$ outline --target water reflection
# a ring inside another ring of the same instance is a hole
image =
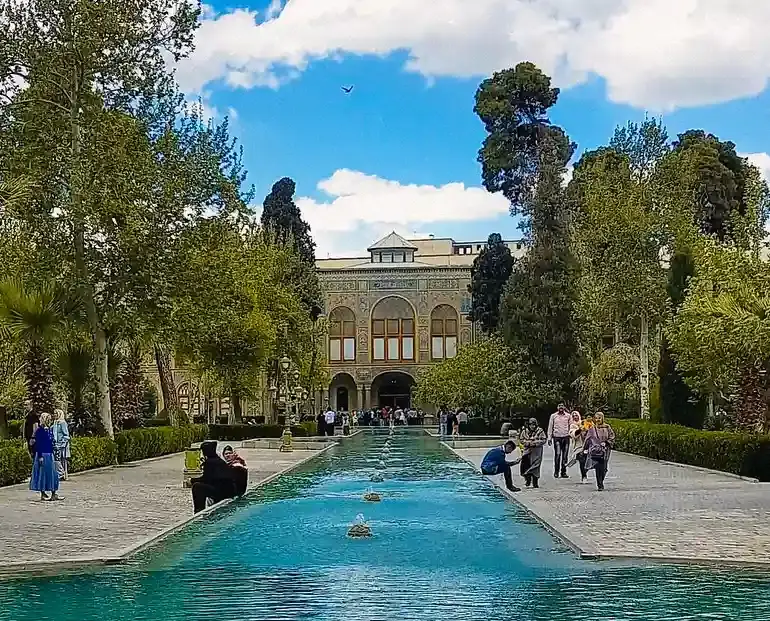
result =
[[[176,535],[159,549],[148,551],[129,566],[96,574],[0,583],[0,618],[69,621],[218,619],[284,621],[408,621],[513,619],[561,621],[581,618],[666,620],[731,619],[754,621],[770,619],[770,580],[761,574],[579,561],[516,506],[504,502],[498,492],[430,439],[395,435],[383,483],[373,484],[384,500],[375,504],[362,501],[385,438],[385,434],[357,439],[228,508]],[[344,534],[357,513],[363,513],[375,534],[370,540],[354,540]]]

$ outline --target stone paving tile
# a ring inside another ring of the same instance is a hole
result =
[[[172,526],[193,513],[190,490],[182,488],[183,454],[177,454],[163,459],[146,461],[134,465],[78,474],[63,482],[60,491],[64,499],[60,502],[41,502],[38,495],[21,486],[0,488],[0,566],[10,563],[63,560],[69,558],[110,557]],[[249,486],[253,485],[317,452],[305,450],[287,453],[266,449],[241,449],[240,453],[249,465]]]
[[[604,493],[597,492],[590,472],[590,483],[580,484],[577,466],[570,471],[571,478],[555,480],[553,476],[553,452],[546,448],[543,464],[540,490],[525,489],[513,497],[528,510],[588,555],[678,559],[749,563],[770,563],[770,485],[745,481],[731,476],[656,462],[616,452],[612,456]],[[457,454],[478,467],[487,449],[456,449]],[[496,484],[503,486],[502,477],[492,477]],[[523,486],[521,477],[515,476],[515,484]]]

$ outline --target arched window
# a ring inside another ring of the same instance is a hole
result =
[[[406,300],[396,297],[388,297],[379,301],[374,308],[372,316],[372,356],[374,360],[403,361],[410,362],[414,360],[415,321],[413,308]]]
[[[179,408],[186,412],[189,412],[190,406],[190,397],[189,384],[185,383],[179,386],[178,390]]]
[[[329,320],[329,359],[331,362],[354,361],[356,357],[355,316],[352,310],[346,307],[337,307],[330,313]]]
[[[457,350],[458,320],[455,309],[447,305],[442,305],[435,307],[431,314],[431,345],[432,359],[437,360],[455,357]]]

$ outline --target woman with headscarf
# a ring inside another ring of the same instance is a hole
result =
[[[237,496],[242,496],[246,491],[248,483],[248,470],[245,460],[237,453],[236,453],[231,445],[226,445],[222,452],[222,456],[225,461],[232,469],[232,473],[235,484],[235,491]]]
[[[539,488],[540,469],[542,463],[543,447],[547,440],[545,432],[540,426],[536,418],[530,418],[527,424],[521,431],[519,437],[523,449],[520,469],[522,477],[524,478],[526,487]]]
[[[584,453],[584,444],[588,426],[584,426],[580,413],[576,410],[571,413],[570,427],[569,432],[571,440],[570,453],[570,458],[567,466],[571,468],[575,463],[579,464],[581,476],[581,483],[587,479],[587,473],[585,467],[586,457]]]
[[[35,451],[32,474],[29,486],[29,490],[40,492],[41,500],[48,500],[55,501],[60,499],[57,494],[59,486],[59,478],[54,459],[54,447],[53,438],[50,427],[51,423],[51,413],[43,413],[40,419],[40,423],[35,430],[33,447]],[[51,492],[51,497],[47,496],[45,492]]]
[[[65,414],[62,409],[55,410],[56,420],[52,427],[52,431],[55,453],[55,459],[60,476],[62,480],[66,481],[68,477],[68,464],[71,457],[70,440],[70,436]]]
[[[584,454],[586,457],[586,470],[595,470],[596,474],[597,490],[604,491],[604,482],[608,468],[608,464],[611,452],[615,439],[615,434],[610,425],[606,423],[603,412],[599,411],[594,416],[594,423],[592,427],[587,430],[584,446]]]

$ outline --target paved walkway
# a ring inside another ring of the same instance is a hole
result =
[[[540,490],[526,489],[511,496],[544,524],[588,558],[643,558],[677,561],[695,561],[750,564],[770,564],[770,484],[752,483],[732,476],[657,462],[618,452],[612,454],[605,492],[596,492],[593,473],[589,473],[590,484],[581,485],[577,465],[570,471],[571,479],[553,479],[553,451],[546,446]],[[478,468],[487,449],[481,448],[467,448],[454,451]],[[499,487],[504,488],[502,476],[490,477]],[[524,487],[516,469],[515,484]]]
[[[38,495],[22,485],[0,488],[0,574],[21,562],[44,565],[58,562],[84,564],[118,558],[131,549],[160,534],[192,515],[191,490],[182,488],[183,453],[164,458],[140,462],[130,465],[77,474],[62,484],[60,492],[64,499],[60,502],[41,502]],[[265,449],[241,449],[240,453],[248,463],[250,487],[315,455],[318,451],[305,450],[288,453]]]

